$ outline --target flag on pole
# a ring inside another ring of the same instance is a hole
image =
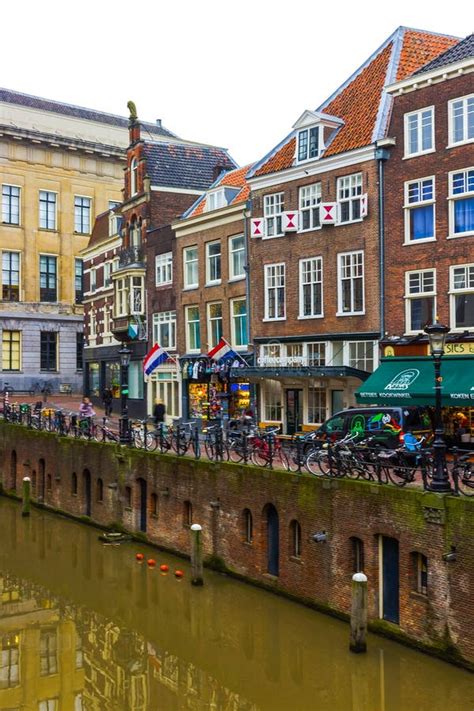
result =
[[[207,353],[208,357],[218,362],[238,358],[238,354],[234,351],[224,338],[221,338],[216,346]]]
[[[146,356],[143,363],[143,367],[145,375],[149,375],[161,364],[169,359],[172,359],[170,355],[163,348],[156,343]]]

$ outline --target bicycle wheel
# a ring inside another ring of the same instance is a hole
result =
[[[209,460],[214,461],[216,457],[216,448],[214,442],[211,440],[206,439],[204,445],[206,456]]]
[[[243,450],[242,443],[234,441],[228,446],[228,457],[231,461],[235,463],[241,463],[244,459],[244,455]]]
[[[285,451],[287,465],[286,467],[288,471],[293,472],[297,472],[300,464],[301,469],[304,465],[304,458],[298,450],[296,446],[292,445]]]
[[[330,471],[328,460],[327,452],[323,450],[318,450],[311,451],[306,459],[305,464],[307,471],[315,476],[319,476],[328,475]],[[323,466],[321,460],[324,460]]]
[[[280,465],[287,471],[291,470],[290,469],[289,459],[287,454],[281,445],[280,448],[275,451],[273,461],[273,465],[277,464],[277,466]]]
[[[257,466],[264,467],[268,465],[269,463],[268,455],[264,451],[262,447],[255,444],[250,453],[250,458],[253,464]]]

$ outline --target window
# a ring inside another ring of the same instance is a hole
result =
[[[57,371],[57,332],[41,332],[40,337],[40,369],[43,371]]]
[[[156,255],[155,260],[155,286],[161,286],[167,284],[171,284],[173,280],[172,257],[172,252]]]
[[[114,201],[109,201],[108,205],[110,210],[109,217],[109,237],[117,234],[119,230],[119,226],[120,216],[113,211],[120,205],[120,202]]]
[[[138,163],[136,158],[132,158],[130,165],[130,195],[132,196],[136,194],[138,189],[137,185]]]
[[[261,346],[261,354],[258,363],[262,366],[266,366],[281,365],[281,344],[270,343]]]
[[[321,190],[321,183],[316,183],[312,185],[302,187],[299,189],[300,231],[314,230],[320,228],[320,216]]]
[[[373,372],[374,368],[374,343],[371,341],[361,341],[357,342],[348,342],[349,352],[348,365],[353,368],[368,372]]]
[[[74,280],[75,288],[75,303],[79,304],[83,302],[83,260],[80,258],[75,258],[75,275]]]
[[[176,350],[176,311],[167,311],[153,314],[153,342],[158,344],[166,350]]]
[[[245,543],[253,543],[253,519],[251,511],[248,509],[244,509],[243,514],[243,538]]]
[[[229,238],[229,275],[230,279],[239,279],[245,276],[245,244],[243,235],[234,236]]]
[[[352,572],[354,573],[363,572],[364,568],[364,548],[363,541],[356,537],[350,537],[350,548],[352,567]]]
[[[212,303],[208,305],[208,346],[211,348],[218,344],[223,334],[222,307],[222,303]]]
[[[456,266],[450,267],[451,286],[450,290],[451,298],[451,320],[452,328],[459,329],[470,329],[474,327],[474,263],[468,265]]]
[[[220,242],[212,242],[206,244],[206,283],[219,283],[221,279],[221,246]]]
[[[97,322],[96,313],[93,307],[90,311],[89,316],[89,335],[91,339],[95,339],[97,335]]]
[[[183,504],[183,526],[187,527],[191,526],[193,522],[192,509],[192,505],[190,501],[184,501]]]
[[[57,257],[54,256],[40,255],[40,301],[45,302],[53,302],[57,301]]]
[[[231,333],[232,343],[235,348],[247,348],[247,316],[246,299],[235,299],[230,302],[231,316]]]
[[[58,711],[58,703],[59,699],[55,698],[49,698],[51,699],[41,700],[38,703],[38,711]]]
[[[326,365],[326,343],[307,343],[307,360],[308,366],[313,367],[318,367]]]
[[[84,334],[81,332],[76,332],[76,370],[81,371],[83,370],[83,358],[84,338]]]
[[[405,115],[405,156],[407,157],[421,154],[429,151],[434,150],[434,107],[430,107],[411,113]]]
[[[125,278],[115,280],[116,288],[115,311],[115,315],[118,317],[127,315],[128,311],[128,280]]]
[[[468,169],[450,174],[450,236],[474,234],[474,168]]]
[[[2,185],[2,220],[3,224],[20,225],[20,187],[9,185]]]
[[[205,211],[211,211],[220,208],[225,207],[227,203],[225,196],[225,189],[220,189],[216,191],[208,194],[206,198],[206,202]]]
[[[355,314],[364,312],[364,276],[363,251],[358,252],[338,254],[338,315],[344,315]]]
[[[21,368],[21,331],[3,330],[2,335],[2,371],[19,371]]]
[[[285,263],[279,264],[265,265],[265,319],[274,320],[281,320],[286,318],[285,293]]]
[[[301,558],[301,542],[302,538],[301,533],[301,527],[298,521],[294,520],[290,524],[289,530],[290,556],[294,558]]]
[[[283,235],[282,228],[282,218],[284,194],[282,193],[278,193],[264,196],[265,237],[274,237]]]
[[[299,317],[304,318],[322,316],[323,312],[322,299],[322,257],[300,260],[300,272]]]
[[[74,228],[76,233],[83,234],[89,234],[91,225],[91,205],[92,201],[91,198],[79,196],[75,196],[74,206],[75,206]]]
[[[361,218],[362,173],[359,173],[337,179],[337,197],[339,210],[338,219],[339,224],[346,223],[362,219]]]
[[[15,302],[19,301],[20,262],[20,252],[8,252],[4,251],[2,254],[2,300],[7,301]]]
[[[186,308],[186,321],[187,343],[187,349],[190,351],[200,351],[200,327],[199,306],[190,306]]]
[[[102,333],[103,339],[103,343],[107,342],[106,339],[108,339],[108,342],[111,342],[110,337],[112,335],[111,328],[111,321],[112,317],[111,312],[111,307],[104,305],[103,310],[103,329]]]
[[[152,493],[151,496],[151,515],[155,517],[159,516],[158,515],[158,497],[156,493]]]
[[[53,192],[40,190],[39,195],[39,225],[41,229],[49,229],[56,230],[56,205],[57,195]]]
[[[298,131],[298,162],[318,158],[319,152],[319,126],[308,128]]]
[[[105,262],[103,265],[103,284],[104,288],[110,287],[112,282],[111,280],[112,264],[111,262]]]
[[[434,203],[435,199],[434,186],[434,178],[431,177],[405,183],[405,243],[428,239],[434,239],[435,235],[435,226]]]
[[[435,318],[435,297],[436,289],[435,270],[421,270],[423,271],[409,272],[406,273],[406,289],[405,293],[406,305],[406,326],[407,332],[415,332],[422,331],[426,325],[434,322]]]
[[[264,399],[265,405],[264,407],[265,421],[281,421],[282,417],[282,402],[281,385],[279,381],[268,379],[265,383]]]
[[[183,249],[184,273],[184,282],[185,288],[194,288],[198,286],[198,250],[197,246],[194,246]]]
[[[450,145],[455,145],[468,142],[474,140],[474,94],[472,95],[463,97],[449,102],[449,141]]]
[[[104,499],[103,494],[103,480],[100,478],[98,478],[97,481],[96,494],[96,498],[97,502],[102,503]]]
[[[135,277],[133,276],[129,278],[131,282],[130,293],[131,300],[130,307],[130,312],[132,315],[137,314],[144,314],[144,307],[145,303],[144,298],[144,281],[143,277]]]
[[[412,570],[412,590],[422,595],[427,595],[428,591],[428,564],[426,556],[417,552],[410,553]]]
[[[0,636],[0,689],[6,689],[18,686],[20,682],[19,649],[20,633],[7,633]]]
[[[317,424],[324,422],[326,419],[326,390],[319,387],[308,387],[308,423]]]
[[[96,268],[91,267],[93,268],[90,268],[90,282],[89,291],[93,293],[96,289],[97,283],[97,272]]]
[[[58,672],[57,654],[57,634],[56,629],[50,630],[41,629],[40,632],[40,675],[45,676],[55,674]]]
[[[135,217],[132,221],[129,228],[129,240],[130,246],[135,247],[141,247],[141,222],[138,222]]]

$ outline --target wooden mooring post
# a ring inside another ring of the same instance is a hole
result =
[[[363,653],[367,651],[366,637],[367,631],[367,576],[361,572],[353,574],[352,581],[352,603],[350,624],[351,628],[350,645],[350,651],[357,653]]]
[[[191,565],[192,571],[191,584],[197,586],[203,586],[203,564],[202,547],[201,534],[202,528],[200,524],[192,524],[190,528],[191,532]]]

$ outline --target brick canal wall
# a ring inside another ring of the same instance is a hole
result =
[[[441,496],[413,489],[402,489],[349,480],[335,481],[227,463],[220,464],[126,449],[113,444],[78,441],[1,422],[0,426],[1,480],[4,493],[20,494],[22,477],[31,476],[34,501],[105,526],[119,526],[144,535],[149,542],[184,555],[190,552],[189,523],[198,521],[203,527],[203,544],[209,562],[259,584],[337,614],[350,613],[350,584],[355,565],[355,550],[363,555],[363,569],[369,578],[369,615],[373,629],[426,648],[445,657],[474,668],[474,499]],[[384,620],[383,588],[398,583],[384,576],[381,553],[383,537],[398,540],[399,560],[399,625]],[[427,592],[420,588],[420,556],[427,558]],[[315,543],[311,537],[318,531],[327,532],[327,542]],[[454,545],[456,561],[446,562],[443,557]],[[270,567],[278,566],[278,574],[269,574],[269,548],[272,559]]]

